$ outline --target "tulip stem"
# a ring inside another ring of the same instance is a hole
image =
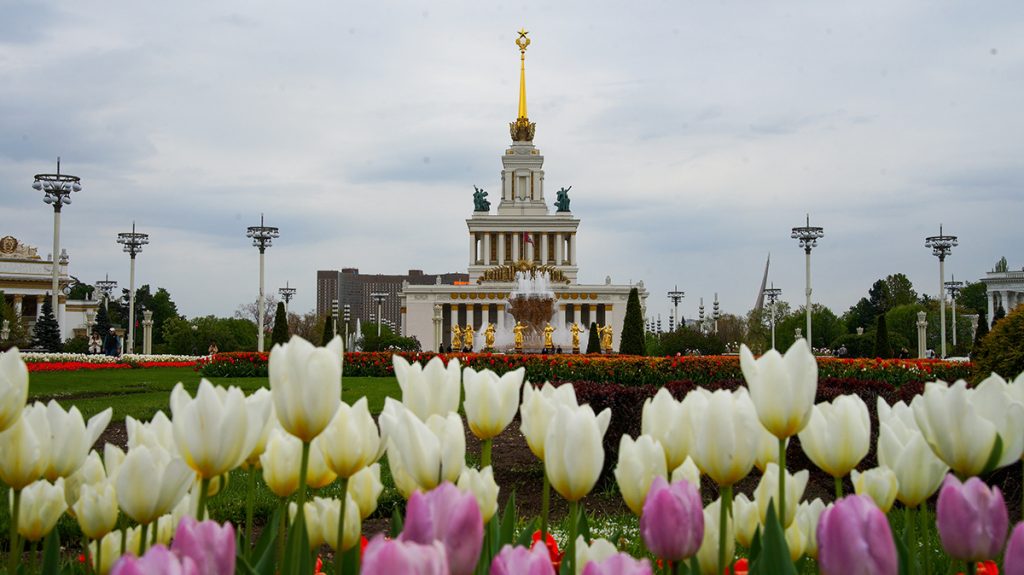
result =
[[[838,501],[843,498],[843,481],[842,477],[834,477],[835,495],[835,501],[839,502]]]
[[[340,478],[341,495],[340,496],[340,509],[334,560],[335,575],[342,575],[343,571],[343,551],[342,549],[344,538],[345,515],[346,513],[348,478]]]
[[[102,561],[101,563],[102,555],[102,537],[96,540],[95,567],[95,573],[102,573]],[[88,546],[86,546],[86,550],[88,550]]]
[[[253,465],[248,469],[246,501],[246,519],[244,536],[242,553],[244,558],[249,558],[251,552],[252,538],[252,532],[254,509],[256,470]]]
[[[966,562],[966,566],[965,575],[976,575],[977,571],[976,563],[972,561]]]
[[[141,557],[144,553],[146,545],[146,540],[147,532],[149,525],[148,523],[146,524],[140,524],[140,535],[138,548],[137,553],[137,557]]]
[[[200,482],[200,491],[197,506],[197,519],[201,521],[205,518],[205,511],[209,488],[210,479],[206,478],[202,478]]]
[[[570,567],[570,573],[576,573],[576,541],[578,526],[578,501],[569,501],[569,540],[567,544],[565,556],[569,559]]]
[[[920,537],[923,542],[927,543],[929,539],[928,511],[926,503],[919,506],[920,530]],[[922,561],[925,575],[931,575],[931,548],[924,548],[922,554]]]
[[[13,495],[12,512],[10,526],[10,555],[8,561],[8,573],[15,574],[17,568],[18,558],[21,554],[21,543],[19,539],[18,526],[20,510],[21,496],[21,489],[12,489]]]
[[[276,540],[276,564],[280,566],[283,562],[286,532],[287,531],[288,509],[288,498],[281,498],[279,503],[280,515],[280,520],[278,524],[278,534]]]
[[[907,548],[908,557],[908,561],[910,565],[909,573],[916,573],[915,564],[915,558],[917,547],[917,542],[915,536],[915,522],[912,508],[904,506],[904,522],[905,544]]]
[[[731,563],[731,557],[728,565],[726,562],[726,554],[727,544],[726,540],[728,532],[727,527],[731,510],[732,496],[732,486],[721,486],[721,497],[719,535],[718,564],[718,569],[725,570]]]
[[[778,508],[777,510],[781,528],[784,533],[786,529],[786,503],[785,499],[786,493],[785,489],[786,469],[786,438],[778,438],[779,448],[779,457],[778,466],[779,474],[778,485],[779,489]]]
[[[545,471],[543,480],[542,501],[541,528],[540,532],[541,536],[540,542],[547,548],[548,523],[550,500],[550,481]]]
[[[482,470],[491,464],[491,455],[493,438],[483,440],[481,447],[481,454],[480,469]]]

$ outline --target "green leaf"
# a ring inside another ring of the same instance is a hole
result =
[[[897,551],[898,561],[898,575],[909,575],[914,572],[910,563],[908,548],[902,539],[897,537],[893,537]]]
[[[1001,458],[1003,449],[1003,442],[1001,436],[997,433],[995,442],[987,460],[980,474],[978,475],[986,475],[992,471],[995,470]]]
[[[764,536],[761,542],[761,548],[756,561],[751,561],[749,573],[753,575],[796,575],[796,570],[790,556],[784,533],[775,512],[774,501],[770,501],[765,524]]]
[[[503,545],[512,543],[514,539],[514,532],[516,520],[515,499],[515,491],[510,496],[504,510],[501,515],[501,521],[499,533],[497,539],[498,551]]]
[[[528,523],[515,540],[515,545],[524,546],[528,548],[531,546],[533,533],[539,530],[539,519],[535,517]]]
[[[263,573],[260,568],[267,556],[270,555],[272,564],[281,521],[283,520],[283,507],[279,505],[275,509],[268,522],[265,526],[252,551],[251,556],[256,563],[254,567],[258,573]]]
[[[257,575],[256,571],[253,568],[248,562],[242,553],[236,553],[236,566],[235,575]]]
[[[762,542],[762,532],[761,527],[759,524],[755,530],[749,551],[749,561],[753,562],[760,555]]]
[[[309,546],[309,540],[303,513],[296,513],[295,520],[289,528],[285,552],[281,567],[281,574],[293,573],[305,575],[312,572],[314,566]]]
[[[401,533],[403,529],[403,518],[397,506],[393,511],[390,525],[389,536],[393,539],[397,538]]]
[[[580,506],[578,529],[577,534],[583,536],[585,541],[591,541],[592,537],[589,528],[589,524],[585,510]]]
[[[345,573],[349,573],[354,574],[359,573],[360,567],[360,553],[361,549],[359,543],[343,553],[342,561]]]
[[[60,575],[60,538],[55,528],[48,534],[44,540],[43,548],[42,575]]]

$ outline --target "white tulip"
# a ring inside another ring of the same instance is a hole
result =
[[[763,474],[769,463],[778,463],[779,457],[779,452],[778,439],[761,425],[758,435],[758,445],[756,450],[755,465]],[[785,440],[788,448],[789,438]]]
[[[556,417],[549,425],[545,442],[545,470],[551,485],[562,497],[571,502],[577,501],[589,493],[598,479],[604,464],[604,453],[602,440],[610,422],[611,412],[607,409],[596,415],[588,404],[573,409],[565,405],[559,405]]]
[[[1001,468],[1020,460],[1024,447],[1024,405],[1011,390],[1011,386],[998,375],[992,374],[969,392],[970,401],[977,409],[977,413],[994,424],[1002,441],[1002,452],[996,467]]]
[[[110,571],[112,567],[121,557],[121,546],[122,532],[119,530],[115,530],[104,536],[101,540],[89,542],[89,558],[93,560],[97,557],[97,545],[100,545],[102,549],[100,556],[101,565],[92,564],[95,572],[101,575],[107,575]],[[126,550],[130,548],[126,544]]]
[[[239,466],[248,455],[257,437],[256,433],[249,434],[249,415],[244,394],[236,386],[219,392],[207,379],[202,379],[194,398],[190,397],[182,384],[178,383],[172,391],[170,400],[174,435],[178,451],[186,463],[203,479],[210,479],[228,472]]]
[[[547,382],[538,390],[528,382],[523,388],[523,401],[520,409],[521,425],[520,430],[526,439],[528,445],[534,455],[543,461],[545,457],[544,442],[546,438],[548,426],[557,413],[557,405],[562,404],[572,407],[578,406],[574,388],[571,384],[564,384],[556,387]]]
[[[129,450],[139,445],[146,445],[151,448],[157,447],[176,454],[177,448],[175,442],[173,425],[170,419],[161,411],[157,412],[149,422],[143,422],[136,420],[130,416],[126,417],[127,446]]]
[[[171,454],[158,448],[150,448],[144,445],[139,445],[128,453],[118,472],[115,485],[119,505],[127,516],[140,524],[149,524],[175,507],[191,486],[195,476],[193,471],[179,458],[172,458]]]
[[[701,483],[701,474],[699,469],[688,455],[683,463],[672,471],[671,476],[671,482],[673,483],[682,479],[687,481],[694,486],[700,491]]]
[[[259,464],[259,456],[263,453],[270,431],[274,425],[278,425],[274,412],[271,392],[266,388],[260,388],[246,398],[246,406],[248,414],[249,426],[246,444],[251,446],[250,452],[246,457],[243,465],[247,467],[254,467]]]
[[[103,463],[107,479],[114,480],[118,472],[126,457],[126,453],[118,447],[111,443],[106,443],[104,446]]]
[[[805,536],[804,547],[804,553],[810,557],[817,558],[817,539],[816,535],[818,522],[822,512],[828,507],[824,504],[820,498],[817,498],[809,502],[801,502],[797,512],[797,523],[799,524],[801,531]]]
[[[305,502],[304,513],[310,549],[314,550],[325,544],[329,545],[334,550],[338,551],[338,525],[341,511],[340,499],[314,497],[313,501]],[[361,533],[361,523],[358,505],[348,496],[345,513],[344,531],[341,543],[341,551],[345,551],[355,546],[359,541]],[[289,503],[289,515],[293,521],[297,511],[297,503]]]
[[[14,490],[20,490],[39,479],[48,463],[51,439],[45,409],[34,409],[30,406],[24,408],[23,415],[10,427],[0,434],[0,480]]]
[[[944,382],[939,381],[926,384],[924,393],[915,397],[910,405],[917,425],[933,452],[960,476],[976,476],[982,472],[994,448],[998,432],[998,427],[979,412],[980,407],[970,400],[970,393],[965,382],[961,380],[950,386]],[[1018,410],[1014,401],[1013,412]]]
[[[726,567],[719,564],[718,554],[719,550],[720,512],[723,501],[719,498],[704,508],[704,536],[697,555],[702,575],[720,575]],[[725,554],[727,562],[731,562],[731,558],[735,556],[735,532],[734,525],[727,517]]]
[[[854,470],[850,473],[856,495],[868,495],[884,513],[888,513],[896,498],[898,491],[898,480],[896,474],[890,469],[886,467],[876,467],[862,473]]]
[[[432,489],[443,481],[456,481],[465,464],[465,434],[461,419],[456,413],[449,413],[446,417],[431,415],[425,423],[419,420],[411,410],[387,397],[380,421],[382,434],[389,442],[388,453],[389,463],[401,457],[400,467],[409,475],[419,488],[426,490]]]
[[[801,431],[809,423],[817,389],[817,363],[806,341],[796,340],[783,357],[773,348],[756,361],[746,345],[742,345],[740,351],[740,365],[759,419],[766,429],[774,436],[781,439],[790,437]]]
[[[703,440],[694,443],[691,456],[702,472],[721,486],[731,486],[748,475],[753,466],[759,439],[759,422],[745,387],[734,391],[718,390],[708,396],[706,404],[694,416],[696,436]]]
[[[426,421],[431,415],[447,416],[448,412],[458,412],[461,393],[461,377],[459,360],[451,358],[446,366],[440,357],[433,357],[424,367],[417,363],[411,364],[399,355],[394,355],[392,359],[396,378],[402,393],[402,403],[422,421]]]
[[[689,455],[692,433],[691,424],[689,420],[689,410],[684,409],[682,402],[676,401],[670,392],[662,386],[653,398],[645,400],[642,411],[641,434],[649,435],[658,440],[665,452],[667,460],[667,468],[674,469],[680,466]]]
[[[96,484],[86,484],[82,486],[79,496],[73,507],[76,519],[83,533],[90,539],[98,539],[103,537],[115,527],[119,511],[116,492],[113,484],[107,480]]]
[[[264,452],[259,456],[264,480],[270,490],[280,498],[290,497],[298,489],[299,481],[299,473],[298,468],[301,461],[301,443],[299,450],[294,449],[291,439],[296,439],[278,428],[271,430]]]
[[[322,455],[328,467],[341,478],[349,478],[378,458],[380,451],[380,439],[378,429],[367,407],[367,400],[365,395],[350,406],[342,401],[332,421],[317,440]]]
[[[75,473],[65,479],[64,483],[65,489],[65,499],[72,508],[80,495],[81,488],[85,485],[95,485],[105,481],[107,479],[103,464],[97,452],[93,450],[89,454],[84,462]]]
[[[754,491],[754,495],[758,506],[760,521],[764,525],[767,521],[767,515],[769,503],[778,498],[779,490],[779,466],[774,463],[769,463],[765,472]],[[791,475],[787,469],[786,474],[785,490],[786,506],[783,528],[788,528],[795,519],[799,501],[802,499],[809,477],[809,473],[806,469]],[[775,501],[777,515],[781,516],[782,512],[778,507],[778,501]]]
[[[917,426],[911,408],[902,402],[897,402],[891,408],[880,396],[877,401],[877,409],[879,424],[879,434],[877,448],[878,465],[890,468],[895,473],[898,485],[897,498],[905,505],[912,508],[916,507],[933,495],[940,487],[949,468],[930,448]]]
[[[478,371],[467,367],[463,373],[463,384],[465,391],[464,407],[468,424],[474,435],[483,440],[491,439],[499,434],[510,424],[518,409],[520,394],[526,369],[522,367],[499,376],[491,370]]]
[[[355,501],[359,508],[361,518],[364,520],[376,511],[379,497],[383,491],[384,487],[381,481],[380,463],[373,463],[351,476],[348,481],[347,490],[348,495]]]
[[[44,407],[40,403],[32,406],[45,411],[51,438],[50,443],[51,447],[47,458],[48,462],[43,472],[43,477],[52,482],[58,477],[68,477],[83,464],[92,446],[106,428],[112,416],[112,408],[108,408],[90,419],[87,425],[77,407],[73,406],[66,412],[56,401],[52,400]]]
[[[482,471],[467,467],[461,473],[457,483],[458,488],[464,492],[471,493],[477,501],[485,525],[493,517],[497,510],[498,502],[499,487],[494,479],[492,466],[487,466]]]
[[[870,446],[871,425],[867,406],[858,395],[841,395],[829,403],[815,404],[810,422],[799,435],[802,448],[814,464],[834,477],[839,478],[846,476],[868,453]]]
[[[802,528],[800,522],[795,522],[785,530],[784,534],[789,552],[791,561],[795,563],[802,557],[805,552],[808,538],[808,536]]]
[[[575,570],[576,575],[581,575],[588,562],[595,562],[599,563],[604,561],[618,552],[615,546],[609,541],[603,538],[596,538],[588,545],[582,535],[577,537],[575,548]]]
[[[271,390],[276,416],[283,429],[306,443],[310,442],[326,428],[339,406],[341,397],[342,355],[342,337],[336,336],[326,347],[317,347],[298,336],[294,336],[287,344],[274,346],[270,353],[268,370]]]
[[[621,494],[628,507],[638,516],[642,513],[647,494],[655,477],[660,476],[667,479],[667,474],[665,452],[659,441],[648,435],[642,435],[635,440],[623,433],[620,440],[617,464],[614,473]]]
[[[741,493],[735,496],[732,503],[732,513],[734,522],[735,536],[738,543],[745,548],[750,548],[758,528],[761,524],[760,514],[757,502],[749,500],[746,495]]]
[[[420,486],[412,476],[403,466],[402,457],[393,442],[389,442],[386,450],[388,466],[396,488],[404,499],[408,500],[415,491],[421,490]]]
[[[34,482],[21,490],[19,511],[17,521],[17,532],[28,541],[38,541],[47,535],[54,527],[67,508],[64,493],[63,478],[58,477],[54,483],[43,480]]]
[[[19,419],[26,404],[29,379],[27,366],[21,357],[18,348],[14,347],[6,352],[0,354],[0,432],[7,430]]]

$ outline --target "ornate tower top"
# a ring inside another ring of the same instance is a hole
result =
[[[518,33],[518,37],[515,42],[521,53],[521,63],[520,86],[518,116],[515,122],[510,123],[510,131],[513,142],[532,142],[535,131],[535,124],[528,121],[526,94],[525,75],[525,52],[532,41],[527,37],[528,33],[523,27]]]

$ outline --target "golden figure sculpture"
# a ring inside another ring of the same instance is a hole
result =
[[[580,346],[580,339],[579,335],[582,330],[579,324],[574,322],[570,327],[570,329],[572,336],[572,346],[573,350],[579,350]]]
[[[612,352],[612,345],[613,329],[610,324],[599,328],[599,330],[601,337],[601,343],[603,348],[605,352]]]
[[[462,333],[464,342],[464,345],[467,350],[472,351],[474,342],[474,331],[471,324],[467,323]]]
[[[544,329],[544,347],[550,351],[554,349],[554,345],[552,339],[552,335],[555,329],[548,321]]]
[[[521,321],[518,321],[513,329],[514,336],[515,348],[518,351],[522,351],[523,348],[524,334],[526,327]]]
[[[495,327],[493,323],[489,323],[484,333],[485,337],[485,343],[487,349],[493,349],[494,345],[495,333]]]
[[[461,335],[462,333],[460,327],[456,324],[451,328],[452,334],[451,346],[452,350],[457,351],[462,350],[462,342]]]

